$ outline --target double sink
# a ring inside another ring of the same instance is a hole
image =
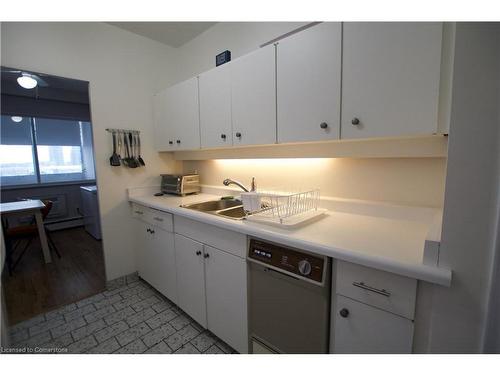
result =
[[[242,201],[235,199],[222,199],[216,200],[203,202],[184,205],[179,206],[181,207],[198,211],[219,216],[233,219],[240,220],[246,217],[246,214],[243,208]]]

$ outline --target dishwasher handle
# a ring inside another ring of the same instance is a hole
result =
[[[296,280],[302,280],[297,277],[291,275],[283,272],[281,272],[272,268],[266,267],[263,268],[264,272],[269,272],[276,273],[283,276]]]

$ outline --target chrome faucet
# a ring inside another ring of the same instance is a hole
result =
[[[230,178],[223,180],[223,184],[226,186],[230,186],[228,185],[233,184],[239,186],[243,191],[248,192],[250,191],[241,183],[235,180],[229,179]],[[255,179],[253,176],[252,181],[252,187],[251,191],[255,191]]]

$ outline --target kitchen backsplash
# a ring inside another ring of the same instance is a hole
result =
[[[200,174],[201,183],[205,185],[221,185],[224,179],[229,177],[249,185],[252,176],[256,177],[258,188],[289,187],[289,188],[320,187],[322,196],[330,196],[344,198],[372,200],[433,207],[443,207],[446,164],[446,158],[406,158],[382,159],[322,158],[320,159],[238,159],[195,161],[183,161],[183,169],[185,173],[196,171]]]

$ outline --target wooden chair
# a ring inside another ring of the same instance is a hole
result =
[[[9,270],[9,274],[12,275],[12,273],[24,255],[32,241],[39,236],[37,226],[34,217],[30,224],[18,226],[10,228],[8,226],[8,221],[4,225],[4,235],[7,253],[6,256],[6,262]],[[45,207],[41,211],[42,219],[45,220],[53,206],[53,202],[49,200],[43,201]],[[62,258],[48,230],[46,232],[49,248],[55,252],[59,258]],[[26,240],[26,244],[15,261],[13,258],[17,248],[23,240]]]

